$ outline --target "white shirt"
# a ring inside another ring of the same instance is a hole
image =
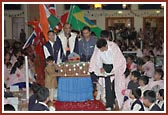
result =
[[[164,101],[160,101],[158,104],[159,99],[157,102],[157,104],[161,109],[162,107],[162,106],[164,103]]]
[[[97,59],[98,59],[97,64],[98,67],[101,68],[103,67],[103,63],[106,64],[112,64],[113,62],[112,58],[113,56],[112,57],[113,54],[111,49],[109,47],[108,50],[103,52],[100,51],[98,56]]]
[[[146,86],[140,86],[137,88],[141,89],[142,94],[141,92],[142,95],[141,96],[142,98],[143,94],[145,91],[150,89],[148,85],[144,85]]]
[[[59,33],[58,36],[60,38],[63,50],[64,54],[66,55],[67,42],[67,38],[64,33],[63,31]],[[72,32],[69,34],[71,35],[69,39],[68,38],[69,43],[70,53],[72,53],[74,49],[75,45],[76,37],[78,35]]]
[[[135,104],[132,110],[133,111],[139,111],[141,109],[141,105],[137,104]],[[137,99],[135,99],[131,102],[131,107],[132,105],[136,100]]]
[[[139,57],[143,57],[143,54],[141,49],[137,49],[137,52],[136,56]]]
[[[43,46],[44,53],[45,57],[45,59],[49,56],[51,56],[46,46]],[[61,63],[62,61],[60,58],[57,58],[57,64]],[[49,42],[51,45],[54,51],[53,45],[54,47],[54,43],[49,40]],[[60,57],[61,53],[59,49],[58,56],[59,57]]]
[[[48,105],[47,104],[42,102],[38,102],[38,103],[43,105],[47,107],[49,109]]]
[[[153,78],[155,70],[154,65],[155,64],[151,61],[147,61],[142,67],[143,68],[145,72],[144,75],[148,75],[146,76]]]
[[[137,64],[136,64],[133,62],[130,67],[131,72],[134,71],[138,70],[137,69]]]
[[[103,52],[102,53],[99,49],[99,52],[97,56],[97,59],[94,60],[97,60],[96,63],[97,61],[96,65],[98,68],[102,68],[103,67],[103,63],[106,64],[113,64],[113,52],[111,48],[108,48],[108,50]],[[103,78],[99,78],[99,81],[97,82],[101,83],[99,84],[103,86],[101,87],[105,87],[105,79]],[[96,75],[100,75],[101,77],[102,73],[100,71],[100,70],[96,72]],[[114,79],[114,76],[113,76],[111,78],[110,76],[111,83]]]

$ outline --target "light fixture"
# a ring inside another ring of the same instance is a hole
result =
[[[132,24],[128,23],[128,27],[130,27],[130,25]]]
[[[156,13],[159,14],[160,12],[160,10],[157,10]]]
[[[125,4],[123,4],[122,7],[124,9],[128,6]]]
[[[118,11],[118,14],[122,14],[123,12],[122,11]]]
[[[102,4],[94,4],[94,8],[97,9],[101,9],[102,8]]]
[[[164,8],[164,4],[160,4],[162,5],[159,7]]]

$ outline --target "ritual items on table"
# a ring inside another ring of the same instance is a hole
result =
[[[59,76],[64,77],[85,77],[90,75],[89,71],[88,70],[89,66],[89,62],[64,62],[66,63],[62,63],[58,65],[57,66],[58,70],[57,68]]]

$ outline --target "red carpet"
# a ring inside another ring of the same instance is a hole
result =
[[[88,100],[90,101],[80,102],[64,102],[56,101],[54,104],[57,112],[58,111],[105,111],[105,107],[100,101],[96,100]]]

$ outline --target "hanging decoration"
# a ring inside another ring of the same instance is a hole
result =
[[[131,17],[129,16],[142,18],[144,17],[147,16],[151,17],[149,16],[160,16],[158,15],[162,16],[163,15],[163,11],[162,10],[156,11],[136,11],[130,10],[124,11],[123,10],[121,14],[120,11],[114,11],[110,12],[108,11],[106,12],[104,10],[97,12],[93,12],[89,11],[85,12],[85,15],[88,16],[97,18],[105,16],[103,17],[114,17],[118,16],[125,17]]]
[[[8,12],[6,12],[5,11],[4,16],[11,17],[18,17],[24,15],[24,11],[21,12],[13,14]]]

